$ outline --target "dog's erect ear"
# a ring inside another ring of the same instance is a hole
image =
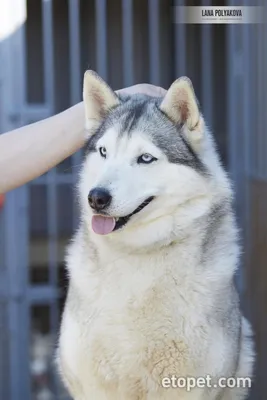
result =
[[[165,96],[159,108],[176,124],[186,126],[186,134],[190,142],[199,142],[202,137],[204,132],[203,125],[203,119],[200,113],[197,101],[193,87],[191,82],[189,78],[185,77],[181,77],[174,82],[170,87]]]
[[[198,106],[193,87],[191,82],[189,78],[185,77],[181,77],[174,82],[170,87],[165,96],[162,102],[160,107],[163,112],[176,124],[186,124],[189,130],[191,130],[195,128],[199,120],[200,115]]]
[[[85,109],[86,124],[86,128],[92,133],[99,126],[110,110],[114,107],[120,103],[119,99],[115,92],[93,71],[87,70],[84,75],[83,90],[83,98]]]

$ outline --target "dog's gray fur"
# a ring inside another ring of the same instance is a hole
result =
[[[137,94],[130,96],[122,95],[118,96],[120,100],[120,105],[110,110],[108,117],[104,120],[97,133],[89,139],[87,146],[87,152],[94,151],[95,145],[101,136],[105,133],[107,129],[119,123],[119,138],[123,135],[131,135],[138,131],[146,132],[155,145],[159,147],[166,155],[170,163],[180,163],[194,168],[199,171],[206,171],[205,167],[195,153],[181,133],[182,126],[173,124],[170,120],[160,109],[161,98],[155,98],[142,94]]]

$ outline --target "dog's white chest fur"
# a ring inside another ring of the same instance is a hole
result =
[[[205,376],[210,373],[213,377],[219,376],[231,366],[232,360],[221,359],[221,354],[229,353],[229,344],[219,326],[211,324],[214,286],[213,277],[208,274],[205,279],[205,270],[199,277],[194,268],[195,255],[193,247],[190,254],[186,247],[174,245],[167,249],[154,254],[134,256],[123,254],[119,258],[114,254],[106,254],[105,267],[97,263],[97,258],[86,261],[87,251],[82,251],[82,258],[78,258],[79,242],[73,243],[69,259],[69,264],[72,280],[61,332],[61,368],[78,400],[83,399],[169,399],[176,398],[179,389],[163,389],[162,380],[166,377]],[[199,388],[188,394],[183,389],[183,399],[202,398]],[[198,397],[192,397],[194,392]]]

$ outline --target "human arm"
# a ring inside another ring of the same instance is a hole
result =
[[[77,151],[83,146],[85,141],[84,120],[84,111],[83,102],[82,102],[56,115],[29,125],[14,130],[4,134],[0,135],[0,193],[6,192],[30,181],[43,174]],[[117,91],[120,93],[135,94],[133,93],[144,93],[153,96],[163,96],[166,91],[162,88],[146,84],[141,84]]]

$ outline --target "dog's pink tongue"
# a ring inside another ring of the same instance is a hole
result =
[[[106,235],[112,232],[114,228],[116,223],[115,218],[111,217],[107,217],[98,215],[94,215],[92,218],[92,227],[93,231],[97,234],[104,235]]]

